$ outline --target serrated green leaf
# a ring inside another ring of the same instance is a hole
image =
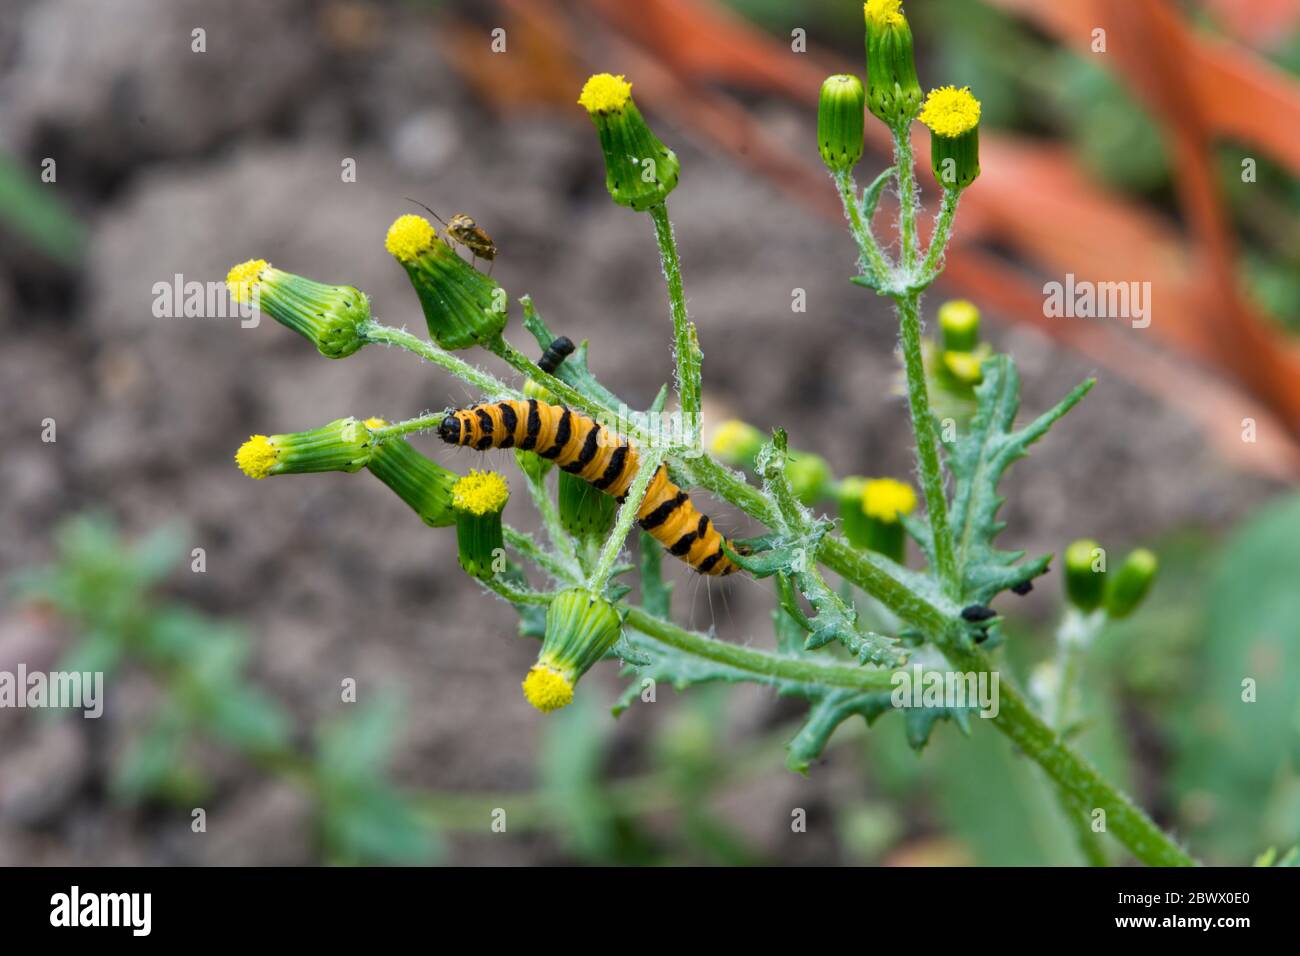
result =
[[[1005,526],[996,516],[1005,499],[997,493],[997,485],[1010,464],[1026,456],[1028,446],[1039,439],[1090,390],[1095,380],[1085,380],[1054,407],[1020,430],[1015,430],[1015,419],[1020,407],[1020,379],[1014,363],[1007,355],[995,355],[983,362],[983,381],[976,389],[977,411],[965,433],[946,445],[948,467],[955,479],[950,518],[958,569],[962,584],[962,603],[987,604],[998,594],[1044,573],[1052,557],[1048,555],[1021,564],[1025,552],[997,550],[992,543]],[[906,527],[932,558],[928,528],[911,519]]]

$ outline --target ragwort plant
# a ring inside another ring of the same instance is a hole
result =
[[[666,280],[676,368],[676,413],[665,417],[666,388],[647,411],[633,412],[587,368],[587,347],[555,336],[527,296],[519,298],[523,325],[545,352],[537,363],[505,338],[511,299],[500,284],[456,251],[465,230],[438,231],[422,217],[403,214],[390,227],[385,246],[408,274],[426,318],[430,341],[372,319],[367,296],[351,286],[319,283],[252,260],[230,270],[231,292],[304,336],[327,358],[344,358],[368,344],[396,345],[457,376],[481,394],[484,404],[399,421],[347,418],[301,433],[253,437],[237,452],[238,465],[252,477],[323,471],[370,471],[434,528],[455,526],[462,569],[519,610],[522,633],[543,640],[537,663],[522,681],[528,700],[544,712],[568,705],[582,676],[602,659],[618,659],[633,680],[614,710],[624,710],[651,680],[683,688],[709,682],[752,682],[808,701],[807,718],[788,746],[788,766],[803,773],[841,723],[856,714],[871,722],[888,711],[899,672],[992,676],[992,651],[1004,639],[991,603],[1005,591],[1024,593],[1051,561],[997,548],[1003,472],[1092,388],[1086,380],[1050,409],[1018,429],[1019,381],[1015,363],[978,342],[978,313],[965,302],[945,306],[939,343],[922,342],[921,297],[940,274],[961,194],[979,176],[979,103],[967,88],[943,87],[924,96],[916,74],[910,28],[897,0],[866,3],[867,80],[834,75],[821,88],[817,145],[843,203],[859,266],[852,281],[893,303],[925,518],[910,514],[917,500],[909,486],[890,480],[834,482],[819,456],[792,452],[782,430],[768,437],[731,422],[705,452],[700,433],[702,355],[689,313],[667,203],[680,175],[678,158],[647,126],[623,76],[593,75],[579,97],[598,133],[610,198],[650,220]],[[1189,855],[1073,748],[1062,720],[1070,689],[1063,674],[1046,717],[1004,680],[993,725],[1049,776],[1085,842],[1096,819],[1141,862],[1192,865]],[[744,647],[674,624],[660,566],[663,549],[705,574],[737,573],[773,582],[775,647]],[[497,472],[454,473],[413,449],[405,436],[429,430],[451,444],[512,449],[524,487],[539,513],[546,539],[502,524],[508,482]],[[943,194],[928,245],[918,230],[919,193],[910,131],[916,118],[929,128],[933,172]],[[727,541],[681,489],[699,488],[734,505],[767,530],[756,539]],[[896,161],[859,191],[851,172],[862,155],[867,110],[892,132]],[[967,728],[972,707],[932,705],[904,710],[907,738],[920,748],[940,718]],[[896,243],[881,244],[872,229],[878,201],[892,184],[899,200]],[[474,347],[493,353],[524,378],[512,385],[460,356]],[[938,433],[932,392],[954,406],[959,427]],[[840,501],[840,532],[813,508],[830,491]],[[1123,576],[1139,600],[1154,571],[1153,562]],[[904,566],[905,531],[927,558],[924,572]],[[623,558],[634,522],[643,528],[637,566]],[[1063,672],[1072,672],[1080,640],[1063,640]],[[1094,630],[1106,612],[1078,618]],[[757,483],[729,465],[747,462]]]

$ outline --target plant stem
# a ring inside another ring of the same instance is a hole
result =
[[[851,231],[859,248],[863,266],[873,277],[878,285],[886,280],[890,274],[890,267],[876,241],[870,227],[870,223],[864,221],[857,197],[857,189],[850,170],[835,171],[834,178],[851,227]]]
[[[937,217],[929,248],[921,270],[921,276],[918,283],[927,285],[936,278],[939,265],[949,242],[952,228],[961,193],[959,189],[945,188],[939,213]]]
[[[579,557],[573,541],[561,522],[558,511],[547,489],[544,475],[534,478],[532,474],[525,473],[525,480],[535,507],[538,511],[550,541],[561,559],[573,568],[578,568],[580,564]]]
[[[701,356],[694,328],[687,314],[678,254],[671,224],[665,203],[661,203],[649,209],[661,255],[663,271],[667,281],[674,332],[678,395],[687,445],[693,447],[698,446],[701,403]]]
[[[930,408],[922,352],[917,293],[911,292],[895,300],[900,323],[901,345],[908,388],[908,396],[917,451],[918,464],[932,536],[937,575],[949,597],[955,600],[960,599],[961,589],[949,522],[942,467],[939,458],[933,416]]]
[[[647,490],[662,460],[661,455],[650,452],[640,461],[637,474],[622,501],[614,524],[588,580],[587,589],[593,596],[602,594],[624,543],[644,499]]]
[[[703,658],[746,672],[755,681],[761,683],[788,681],[812,685],[842,687],[868,692],[893,690],[892,670],[815,663],[811,661],[758,650],[713,639],[684,629],[654,616],[639,608],[629,606],[626,623],[635,630],[664,644]]]
[[[900,202],[899,219],[901,246],[900,264],[904,275],[909,278],[915,267],[917,255],[916,212],[917,195],[916,190],[914,159],[911,141],[910,120],[906,120],[893,130]]]
[[[404,330],[368,320],[359,325],[358,330],[360,336],[367,342],[394,345],[413,353],[468,382],[490,397],[523,397],[520,393],[492,375],[466,362],[455,355]]]
[[[1088,761],[1074,750],[1030,708],[1018,691],[1006,681],[999,680],[999,713],[993,720],[994,726],[1044,769],[1048,776],[1081,807],[1103,809],[1106,815],[1107,830],[1145,864],[1158,866],[1193,866],[1197,863],[1152,821],[1136,804],[1106,781]],[[978,650],[950,646],[944,649],[946,656],[957,670],[978,673],[992,670],[989,659]]]

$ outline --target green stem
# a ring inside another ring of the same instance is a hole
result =
[[[937,574],[948,596],[955,600],[960,599],[961,589],[949,521],[942,468],[939,457],[933,416],[930,407],[924,369],[918,308],[918,294],[913,292],[896,299],[896,310],[900,319],[901,345],[908,388],[908,396],[917,450],[918,465],[931,529]]]
[[[557,578],[568,581],[574,580],[578,575],[577,567],[566,565],[561,559],[545,550],[531,535],[508,526],[503,526],[504,541],[519,555],[532,561],[540,568]]]
[[[805,659],[787,657],[713,639],[684,629],[654,616],[639,608],[629,606],[626,622],[633,629],[657,641],[699,657],[743,671],[751,675],[753,680],[760,683],[793,682],[817,686],[833,686],[869,692],[894,690],[893,670],[887,670],[816,663]]]
[[[917,200],[914,159],[911,141],[910,119],[893,130],[895,146],[895,163],[897,167],[900,206],[899,221],[902,251],[900,257],[902,270],[909,278],[915,267],[917,256],[916,206]]]
[[[889,277],[891,269],[871,231],[870,224],[863,219],[862,212],[857,199],[857,189],[850,170],[835,171],[834,178],[851,227],[851,232],[858,246],[863,265],[870,274],[878,287]]]
[[[961,189],[945,188],[940,209],[926,257],[921,270],[920,285],[929,285],[937,276],[937,271],[951,236],[951,232],[961,193]]]
[[[448,371],[479,389],[487,396],[521,398],[520,393],[492,375],[466,362],[455,355],[404,330],[368,320],[358,325],[359,336],[369,343],[396,345]],[[379,432],[387,434],[387,429]]]
[[[654,226],[668,288],[673,324],[679,403],[682,414],[686,440],[684,444],[693,447],[698,446],[701,403],[701,358],[694,328],[688,318],[677,249],[666,205],[661,203],[649,209]]]
[[[659,467],[662,457],[651,452],[640,462],[636,476],[623,499],[618,512],[615,523],[608,536],[595,566],[588,580],[587,589],[593,596],[602,594],[607,584],[617,559],[643,501],[649,485]]]
[[[544,476],[535,477],[526,472],[524,476],[533,502],[541,517],[549,540],[559,555],[569,566],[576,568],[580,566],[579,556],[573,540],[564,527],[556,507],[547,489]]]
[[[1007,682],[999,680],[999,713],[993,720],[994,726],[1044,769],[1047,775],[1081,807],[1105,810],[1108,831],[1118,839],[1142,862],[1156,866],[1194,866],[1197,862],[1168,836],[1133,802],[1104,779],[1088,761],[1074,750],[1030,708],[1018,691]],[[990,661],[979,650],[945,647],[945,655],[957,670],[978,673],[991,671]]]
[[[517,588],[502,581],[496,577],[488,579],[478,579],[485,587],[512,603],[545,606],[549,605],[555,596],[553,592],[539,592],[529,589]]]

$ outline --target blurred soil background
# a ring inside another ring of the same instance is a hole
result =
[[[471,212],[501,247],[493,275],[515,296],[529,293],[554,331],[591,341],[591,365],[602,381],[641,408],[671,376],[670,319],[649,221],[608,201],[598,147],[565,68],[537,77],[537,104],[487,97],[493,69],[538,40],[519,30],[504,54],[490,54],[490,29],[512,20],[494,5],[229,0],[3,0],[0,21],[0,138],[6,163],[37,184],[43,157],[57,160],[57,183],[36,186],[67,213],[40,217],[40,235],[5,225],[0,256],[0,528],[0,575],[50,560],[58,522],[84,510],[110,513],[130,539],[175,520],[207,555],[202,575],[180,563],[164,590],[208,614],[242,621],[252,639],[251,675],[305,727],[341,712],[340,681],[355,677],[361,700],[399,693],[406,706],[394,746],[393,778],[410,789],[513,794],[536,786],[543,724],[518,691],[536,645],[517,637],[514,611],[468,584],[455,565],[454,534],[427,529],[385,488],[362,473],[250,482],[231,459],[247,435],[302,430],[344,415],[401,418],[473,399],[465,386],[395,350],[373,347],[334,363],[269,319],[247,330],[235,319],[154,317],[155,282],[222,280],[232,263],[260,256],[289,271],[360,286],[381,321],[423,330],[408,279],[382,248],[386,226],[416,198],[442,213]],[[651,121],[682,158],[682,181],[671,200],[692,316],[699,325],[709,414],[789,429],[795,446],[823,453],[838,474],[909,476],[909,425],[895,388],[894,323],[887,307],[847,282],[855,263],[845,229],[737,162],[713,141],[649,108]],[[1006,324],[989,308],[988,337],[1020,363],[1027,413],[1039,412],[1090,373],[1101,380],[1090,396],[1009,478],[1006,542],[1042,553],[1087,534],[1119,550],[1191,529],[1221,533],[1284,487],[1284,482],[1225,460],[1194,415],[1027,326]],[[297,789],[213,748],[207,834],[191,835],[189,810],[153,800],[127,807],[107,798],[105,776],[156,691],[146,678],[110,681],[107,715],[96,723],[0,711],[0,864],[280,864],[318,861],[310,804]],[[722,797],[719,812],[763,860],[833,863],[853,858],[833,827],[791,833],[791,807],[809,808],[814,820],[862,785],[863,770],[837,750],[805,780],[784,770],[779,752]],[[677,575],[676,608],[695,626],[741,643],[770,643],[769,594],[752,580],[704,583]],[[486,808],[481,828],[447,837],[446,860],[463,863],[552,863],[575,859],[572,847],[549,833],[492,834]],[[60,623],[10,601],[0,617],[0,668],[53,666],[70,635]],[[658,707],[635,707],[607,728],[612,772],[644,766],[652,730],[683,704],[665,687]],[[751,121],[815,166],[813,110],[775,98],[742,96]],[[743,687],[718,719],[725,741],[746,742],[795,712],[765,692]],[[860,4],[809,5],[810,36],[842,57],[859,57]],[[924,808],[903,820],[899,858],[963,859],[959,848],[925,849],[934,828]],[[1014,609],[1027,632],[1051,618],[1060,585],[1054,574]],[[625,46],[592,34],[583,68],[635,71]],[[946,82],[958,75],[919,27],[923,75]],[[483,464],[475,452],[449,453],[425,436],[419,447],[457,470]],[[603,666],[583,686],[610,701],[621,681]],[[780,41],[800,16],[752,9]],[[747,528],[734,512],[709,504],[726,530]],[[532,517],[520,495],[507,517],[526,526]],[[790,310],[795,288],[807,290],[807,313]],[[190,51],[194,28],[206,29],[206,53]],[[57,443],[41,442],[43,419],[57,422]],[[947,286],[927,298],[928,309],[962,290]],[[563,86],[567,101],[545,102],[547,83]],[[513,310],[510,336],[533,350]],[[340,180],[347,159],[356,160],[356,183]],[[885,164],[869,151],[860,178]]]

